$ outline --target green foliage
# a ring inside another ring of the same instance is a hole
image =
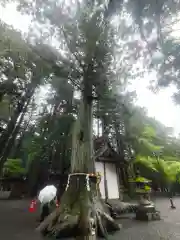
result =
[[[178,180],[179,182],[179,176],[178,179],[177,180],[177,175],[178,177],[180,173],[180,163],[177,158],[176,161],[168,161],[164,156],[164,159],[160,159],[151,157],[145,158],[147,157],[138,156],[135,162],[135,166],[137,166],[140,170],[141,174],[146,177],[147,177],[162,186],[166,186],[167,187],[174,183]]]
[[[136,144],[136,149],[138,154],[136,157],[135,165],[139,168],[142,175],[146,177],[163,186],[167,186],[171,184],[177,180],[176,178],[180,171],[180,158],[179,154],[178,149],[180,145],[180,140],[169,136],[169,129],[163,126],[155,120],[148,118],[145,114],[144,123],[144,127],[141,126],[141,131],[138,140]],[[152,157],[155,153],[156,157]]]
[[[3,171],[3,175],[6,177],[20,177],[25,175],[26,173],[25,167],[24,169],[22,165],[22,160],[18,159],[8,159],[4,165]]]

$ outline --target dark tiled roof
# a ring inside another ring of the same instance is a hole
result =
[[[111,157],[112,161],[117,161],[119,161],[117,160],[121,161],[121,157],[114,149],[109,141],[109,139],[105,136],[101,136],[103,137],[98,137],[94,139],[94,145],[95,157],[96,161],[99,157],[103,157],[106,158],[106,156],[109,160]]]

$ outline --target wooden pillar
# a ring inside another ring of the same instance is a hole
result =
[[[123,166],[119,166],[119,170],[120,180],[120,184],[122,182],[123,187],[125,188],[126,183],[125,185],[124,171],[124,167]]]
[[[107,181],[106,170],[106,166],[105,162],[103,162],[104,170],[104,181],[105,195],[105,201],[107,201],[108,197],[108,192]]]
[[[118,164],[116,164],[116,169],[117,177],[118,187],[119,195],[119,199],[122,200],[123,198],[121,191],[121,182],[120,169],[120,165]]]

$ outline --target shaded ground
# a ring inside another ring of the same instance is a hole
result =
[[[29,202],[30,201],[25,201],[13,200],[15,201],[7,200],[0,200],[0,239],[5,240],[43,240],[40,236],[36,234],[34,230],[37,224],[37,215],[28,212]]]
[[[118,239],[127,240],[158,240],[169,239],[173,240],[180,239],[180,198],[176,198],[175,202],[177,209],[172,211],[169,207],[170,204],[168,200],[164,198],[160,199],[160,197],[156,202],[157,207],[160,211],[163,219],[160,221],[146,223],[138,222],[134,220],[128,219],[124,219],[120,221],[123,225],[123,229],[119,232],[109,237],[109,240],[120,240]],[[29,201],[0,201],[0,239],[5,240],[43,240],[34,230],[37,224],[37,214],[29,213],[28,211]]]

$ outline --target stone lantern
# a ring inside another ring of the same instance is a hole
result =
[[[137,220],[146,221],[156,220],[160,220],[160,215],[159,211],[156,210],[155,207],[154,203],[151,201],[150,202],[151,185],[151,181],[149,181],[149,180],[139,176],[137,176],[135,180],[136,190],[136,194],[138,195],[139,199],[139,204],[136,213],[136,218]]]

